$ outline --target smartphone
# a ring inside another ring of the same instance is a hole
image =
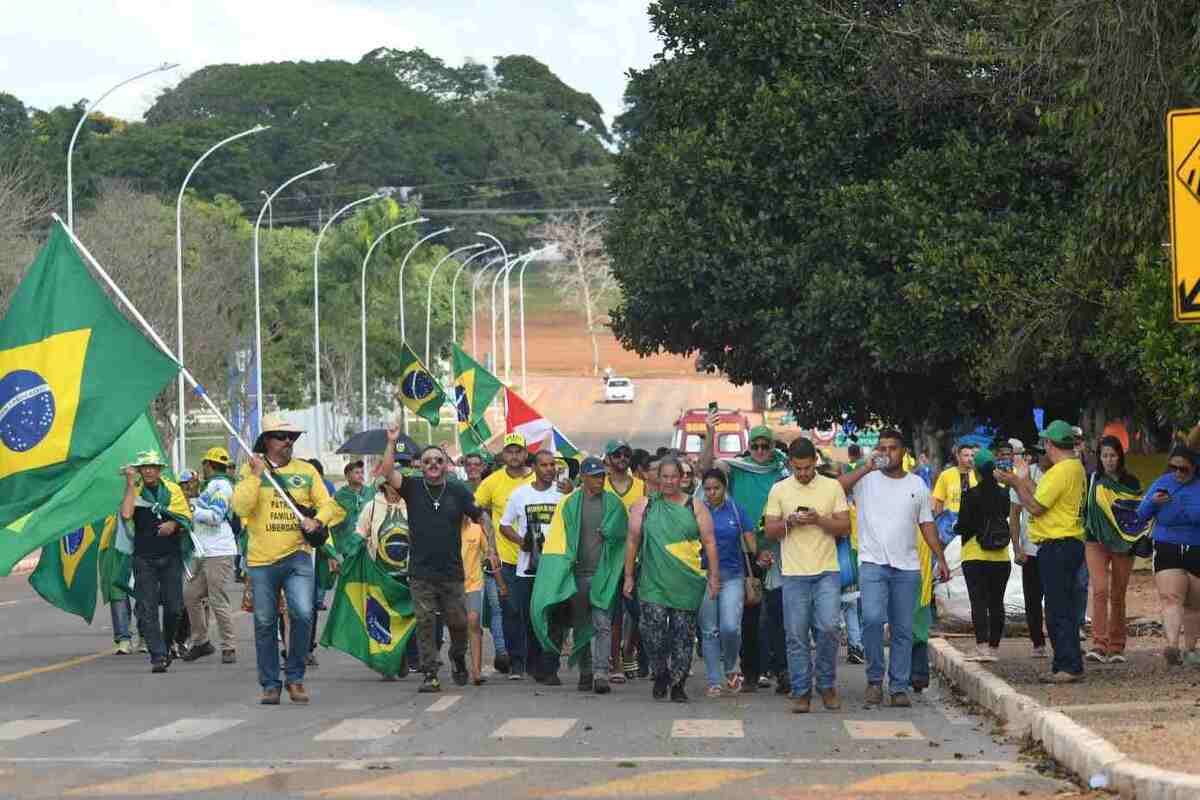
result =
[[[795,513],[801,513],[810,512],[813,510],[809,507],[805,506],[798,506]]]
[[[718,413],[719,408],[719,404],[714,401],[708,403],[708,414],[714,414]]]

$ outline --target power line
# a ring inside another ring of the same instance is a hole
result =
[[[594,205],[588,206],[545,208],[438,208],[422,207],[418,210],[423,214],[453,216],[492,216],[510,214],[529,214],[533,215],[550,214],[567,214],[585,211],[594,212],[605,212],[613,210],[611,205]],[[306,212],[293,215],[276,215],[275,221],[282,224],[308,222],[316,222],[320,217],[317,212]],[[593,200],[589,202],[603,202],[603,200]]]

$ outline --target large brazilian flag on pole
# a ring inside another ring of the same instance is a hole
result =
[[[72,514],[57,515],[52,529],[21,522],[64,491],[103,453],[121,459],[110,451],[178,372],[179,365],[159,350],[119,312],[92,277],[64,231],[55,224],[46,243],[23,278],[0,325],[0,575],[5,575],[24,555],[108,514],[120,499],[120,489],[100,508],[77,505]]]
[[[459,446],[462,454],[479,452],[492,434],[485,420],[486,411],[502,387],[500,381],[455,344],[453,348],[452,365],[455,378],[454,389],[455,394],[454,401],[458,423]]]
[[[432,427],[438,427],[440,420],[440,410],[445,401],[445,395],[443,389],[419,358],[405,342],[401,344],[401,372],[397,397],[407,409],[417,416],[426,419]]]

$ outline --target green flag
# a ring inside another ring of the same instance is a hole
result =
[[[358,659],[374,670],[386,676],[398,675],[408,639],[415,629],[415,619],[408,587],[389,577],[370,557],[366,547],[361,547],[343,563],[334,598],[321,639],[321,645],[340,650]]]
[[[0,322],[0,528],[6,527],[48,502],[126,431],[177,373],[179,366],[159,350],[117,310],[88,271],[63,229],[57,224],[16,290],[6,316]],[[53,531],[55,537],[104,515],[95,513]]]
[[[480,451],[492,434],[485,420],[486,410],[502,387],[500,381],[455,344],[452,353],[452,363],[455,380],[454,388],[455,394],[454,401],[457,415],[460,450],[465,454]]]
[[[445,393],[437,381],[408,345],[403,343],[401,355],[401,372],[397,397],[407,409],[419,417],[426,419],[433,427],[437,427],[440,421],[440,410],[445,401]]]
[[[117,602],[126,599],[130,593],[132,543],[128,537],[118,513],[109,516],[104,522],[100,538],[98,557],[100,596],[105,603]],[[124,551],[118,547],[119,537],[123,537]]]
[[[126,480],[121,471],[141,452],[158,447],[157,435],[148,417],[142,413],[111,446],[89,461],[82,463],[59,489],[35,509],[0,530],[0,575],[7,575],[15,564],[28,554],[61,538],[65,531],[72,531],[111,514],[125,493]]]
[[[650,602],[670,608],[693,611],[700,607],[706,591],[707,573],[701,566],[701,546],[698,526],[691,508],[668,501],[659,493],[650,497],[643,516],[641,556],[638,584],[638,598],[644,602]]]
[[[85,525],[62,537],[58,541],[43,548],[38,565],[29,578],[29,583],[43,599],[68,613],[79,616],[91,624],[96,606],[97,586],[97,563],[100,535],[103,531],[104,519]]]
[[[531,600],[531,625],[543,648],[550,652],[560,653],[561,642],[554,641],[549,632],[549,620],[555,606],[569,600],[576,592],[575,570],[581,528],[584,490],[580,488],[561,500],[555,510],[538,565]],[[589,599],[593,607],[608,609],[612,606],[623,572],[628,519],[625,507],[614,493],[606,491],[601,494],[603,505],[601,528],[602,546],[600,561],[592,578]],[[573,635],[574,648],[569,663],[575,664],[594,634],[589,619],[584,627],[575,629]]]

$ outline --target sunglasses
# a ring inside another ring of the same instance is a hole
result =
[[[422,459],[422,465],[427,466],[442,465],[446,463],[446,458],[438,458],[434,457],[436,458]]]
[[[760,450],[765,451],[772,449],[772,444],[764,442],[755,442],[750,445],[750,449],[756,451]]]
[[[610,456],[610,458],[619,458],[628,459],[632,457],[632,452],[628,450],[621,449],[613,452]]]
[[[297,435],[283,432],[274,432],[266,434],[266,439],[274,441],[285,441],[294,442],[299,438]]]
[[[1193,467],[1189,465],[1168,465],[1169,469],[1174,472],[1179,473],[1187,474],[1193,472]]]

